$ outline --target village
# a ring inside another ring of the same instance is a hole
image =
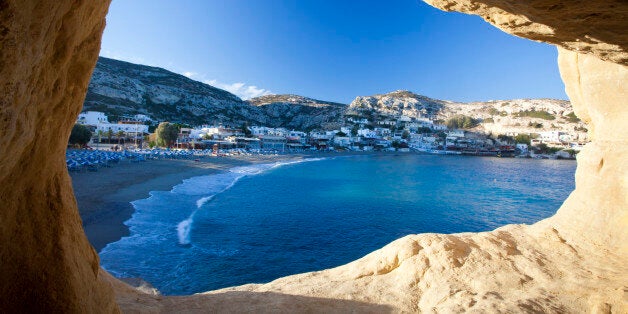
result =
[[[344,119],[344,125],[336,129],[303,131],[263,126],[206,125],[195,127],[177,124],[178,136],[168,147],[174,149],[209,150],[215,154],[234,150],[250,152],[270,152],[282,154],[322,151],[387,151],[408,152],[412,151],[433,154],[509,157],[525,157],[553,159],[572,159],[585,143],[579,140],[567,132],[559,131],[548,131],[536,133],[511,133],[494,135],[449,127],[430,118],[419,118],[404,116],[396,116],[370,120],[364,117],[349,116]],[[157,145],[153,132],[158,123],[146,115],[139,114],[120,118],[116,123],[111,123],[104,112],[88,111],[80,114],[77,123],[86,126],[91,131],[92,137],[87,147],[98,149],[120,150],[153,148]]]

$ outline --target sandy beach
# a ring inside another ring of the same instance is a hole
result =
[[[201,157],[196,160],[175,159],[171,160],[153,160],[137,163],[124,161],[109,168],[101,168],[94,172],[69,172],[72,180],[74,192],[85,232],[90,242],[98,252],[109,243],[114,242],[125,236],[129,235],[128,227],[123,223],[134,213],[134,208],[130,202],[149,197],[149,191],[170,191],[172,187],[191,177],[207,175],[238,166],[308,158],[317,158],[381,154],[398,154],[387,152],[310,152],[303,154],[277,155],[261,155],[221,157]]]
[[[150,191],[168,191],[185,179],[196,176],[213,174],[237,166],[258,163],[269,163],[284,160],[304,158],[299,155],[267,156],[252,156],[220,157],[202,157],[198,161],[190,160],[152,160],[140,163],[122,162],[110,168],[101,168],[95,172],[71,172],[74,191],[85,232],[90,242],[98,252],[109,243],[114,242],[125,236],[129,235],[129,230],[123,223],[130,218],[133,213],[134,209],[130,202],[148,197]]]

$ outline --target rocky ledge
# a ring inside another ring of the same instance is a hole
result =
[[[440,8],[477,14],[508,33],[559,45],[559,68],[575,112],[588,126],[592,142],[579,154],[575,190],[554,216],[531,226],[509,225],[491,232],[448,235],[428,234],[406,236],[352,263],[333,269],[285,277],[264,285],[247,285],[189,296],[165,297],[141,292],[115,279],[99,268],[97,255],[89,245],[82,230],[63,156],[70,130],[80,110],[96,60],[109,1],[31,0],[0,1],[0,104],[0,202],[3,206],[0,216],[2,245],[0,249],[0,312],[252,312],[415,312],[428,311],[451,312],[627,312],[628,254],[628,135],[626,131],[628,90],[626,1],[610,1],[426,0]]]

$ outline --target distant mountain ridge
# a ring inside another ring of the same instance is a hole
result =
[[[359,117],[369,120],[373,125],[382,120],[393,120],[402,116],[414,119],[429,119],[442,122],[456,115],[467,115],[479,120],[476,130],[495,133],[524,132],[530,133],[551,130],[566,130],[583,132],[585,125],[573,116],[573,109],[568,101],[547,99],[526,99],[464,103],[439,100],[402,90],[369,96],[358,96],[348,105],[289,94],[261,96],[245,101],[231,93],[161,68],[141,65],[100,57],[91,79],[84,105],[84,110],[101,111],[114,118],[126,115],[145,114],[158,121],[180,122],[193,125],[216,124],[238,126],[244,123],[300,130],[325,129],[336,129],[346,123],[348,117]]]
[[[318,100],[296,95],[286,94],[288,95],[270,95],[258,97],[249,100],[250,104],[264,111],[265,114],[269,116],[269,120],[282,121],[275,126],[304,130],[334,125],[338,123],[340,118],[346,109],[347,105],[339,103]]]
[[[243,122],[266,123],[266,117],[259,111],[249,105],[236,96],[228,92],[160,68],[141,65],[100,57],[98,61],[91,79],[84,105],[84,110],[102,111],[110,115],[117,116],[140,113],[148,115],[158,120],[196,124],[216,122],[230,122],[239,123]]]
[[[101,111],[114,118],[126,115],[145,114],[156,120],[184,123],[195,125],[208,124],[239,125],[244,123],[277,127],[285,127],[297,129],[310,129],[332,120],[347,105],[292,95],[268,95],[244,101],[232,93],[166,70],[161,68],[142,65],[100,57],[94,70],[84,103],[83,110]]]

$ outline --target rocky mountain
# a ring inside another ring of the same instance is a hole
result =
[[[101,57],[92,75],[84,105],[84,110],[103,111],[114,120],[123,115],[145,114],[158,121],[180,122],[195,125],[220,123],[230,125],[240,125],[244,123],[300,130],[323,129],[337,129],[350,118],[365,118],[373,124],[383,120],[394,120],[402,116],[411,118],[428,119],[444,122],[455,116],[469,116],[477,121],[472,130],[480,132],[491,132],[495,134],[514,133],[534,133],[553,130],[566,131],[586,139],[586,126],[576,118],[568,101],[545,99],[520,99],[514,100],[462,103],[434,99],[407,91],[400,91],[370,96],[360,96],[348,105],[314,99],[296,95],[267,95],[244,101],[228,92],[160,68],[134,64]]]
[[[323,127],[331,127],[337,125],[341,120],[347,105],[343,104],[318,100],[296,95],[268,95],[255,98],[249,100],[250,104],[259,108],[267,115],[269,121],[273,121],[274,127],[285,127],[291,129],[305,130]]]
[[[230,123],[237,124],[245,122],[264,124],[268,123],[266,116],[262,111],[228,92],[160,68],[141,65],[100,57],[92,75],[84,105],[84,110],[102,111],[115,118],[124,115],[130,115],[139,113],[148,115],[156,120],[187,123],[195,125],[209,123]]]
[[[345,115],[368,119],[370,121],[380,121],[404,116],[417,119],[429,119],[443,123],[456,116],[468,116],[477,122],[471,130],[479,132],[498,134],[517,133],[537,133],[545,131],[561,131],[570,133],[578,138],[586,139],[586,125],[575,116],[571,105],[568,101],[551,99],[518,99],[512,100],[462,103],[433,99],[406,91],[396,91],[386,94],[357,97],[347,108]]]
[[[83,110],[88,110],[105,112],[113,120],[125,115],[144,114],[158,121],[178,122],[195,125],[220,123],[230,125],[240,125],[245,122],[251,125],[261,125],[303,130],[311,129],[337,122],[347,105],[318,100],[295,95],[271,95],[259,97],[246,101],[228,92],[161,68],[141,65],[100,57],[92,76],[85,101]]]
[[[346,115],[364,116],[378,118],[376,117],[384,118],[404,115],[410,117],[431,117],[440,112],[447,102],[433,99],[407,91],[400,91],[370,96],[359,96],[348,106]]]

